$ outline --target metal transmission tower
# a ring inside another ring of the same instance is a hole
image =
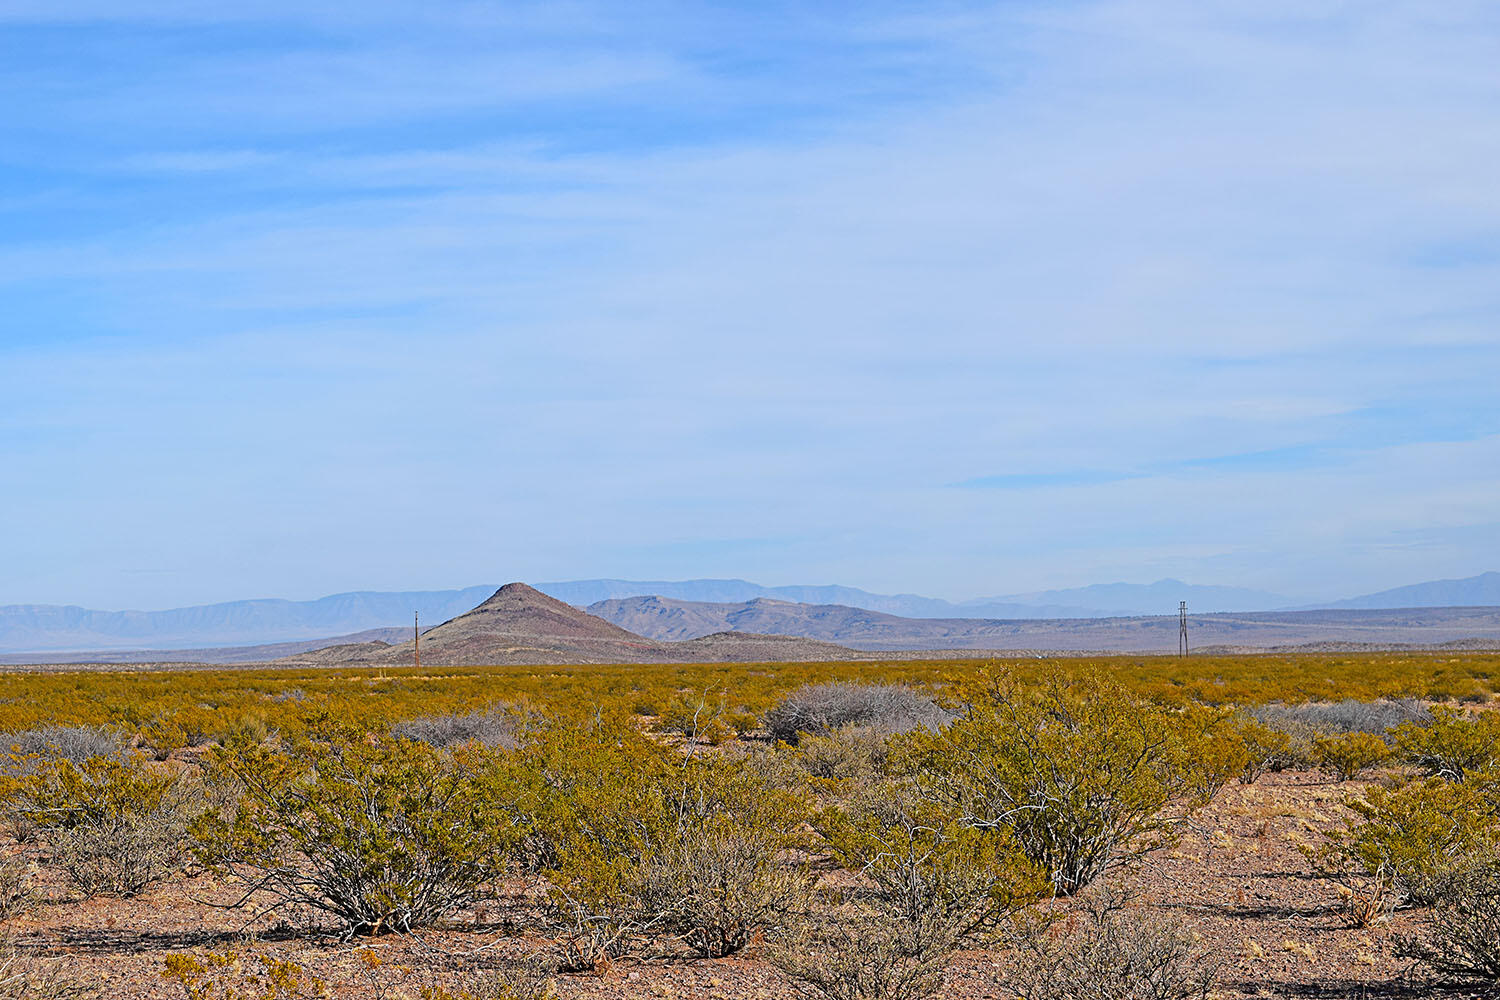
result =
[[[1179,601],[1179,656],[1186,656],[1188,652],[1188,629],[1186,605],[1186,601]]]
[[[419,620],[419,613],[414,611],[414,666],[420,669],[420,643]]]

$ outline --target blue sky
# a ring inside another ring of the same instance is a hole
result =
[[[0,602],[149,608],[257,596],[456,586],[509,579],[745,577],[769,584],[829,582],[958,598],[1168,576],[1324,598],[1500,568],[1500,72],[1500,9],[1490,2],[1214,2],[606,4],[360,3],[10,0],[0,8],[0,485],[3,489]]]

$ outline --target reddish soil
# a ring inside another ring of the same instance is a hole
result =
[[[1413,915],[1401,913],[1371,928],[1351,928],[1334,883],[1318,878],[1298,846],[1318,843],[1320,832],[1340,825],[1343,797],[1356,788],[1301,772],[1264,776],[1253,786],[1230,785],[1196,818],[1192,835],[1133,871],[1112,875],[1116,883],[1137,889],[1141,903],[1182,917],[1222,961],[1219,997],[1370,998],[1430,996],[1443,991],[1424,986],[1397,952],[1398,938],[1415,928]],[[181,988],[160,978],[165,957],[173,952],[248,947],[237,935],[249,913],[212,906],[235,898],[227,886],[200,878],[155,888],[136,900],[74,899],[60,882],[46,887],[53,901],[3,928],[23,953],[52,955],[99,984],[106,998],[182,997]],[[548,942],[514,936],[506,927],[528,905],[523,899],[461,915],[450,926],[409,938],[391,937],[352,945],[297,935],[264,919],[256,927],[262,937],[249,948],[296,961],[329,982],[331,996],[343,998],[394,997],[362,971],[361,951],[367,947],[388,964],[376,978],[413,987],[449,980],[448,969],[492,965],[540,951]],[[749,954],[726,959],[620,961],[599,975],[557,976],[557,994],[563,998],[715,997],[774,1000],[798,995],[795,987],[750,948]],[[1005,952],[987,951],[958,955],[946,997],[1004,998]],[[403,964],[418,970],[406,975],[390,970]],[[1459,989],[1441,995],[1469,996]]]

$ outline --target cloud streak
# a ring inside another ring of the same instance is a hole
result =
[[[1351,592],[1492,568],[1498,529],[1477,497],[1495,486],[1497,338],[1500,208],[1488,166],[1500,158],[1500,85],[1488,64],[1500,27],[1489,5],[1204,5],[1160,2],[791,8],[763,16],[693,5],[484,9],[380,2],[352,15],[267,2],[210,17],[191,4],[71,4],[68,18],[8,4],[6,87],[30,98],[4,113],[15,141],[0,158],[0,283],[10,311],[0,352],[0,440],[10,456],[12,514],[37,530],[7,544],[8,600],[144,606],[373,587],[447,586],[494,578],[749,576],[775,583],[821,580],[955,597],[1165,575],[1290,592]]]

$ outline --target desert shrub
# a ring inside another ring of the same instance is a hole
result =
[[[1494,769],[1500,762],[1500,713],[1480,712],[1470,716],[1446,706],[1433,706],[1431,723],[1426,725],[1410,722],[1399,725],[1394,731],[1395,751],[1400,758],[1422,769],[1426,774],[1460,782],[1472,773]]]
[[[1247,715],[1238,720],[1237,735],[1245,750],[1245,764],[1239,776],[1240,783],[1251,784],[1261,775],[1268,772],[1278,772],[1297,765],[1298,757],[1292,752],[1291,737],[1286,733],[1263,724],[1251,716]]]
[[[1456,868],[1444,875],[1435,885],[1433,904],[1421,932],[1402,941],[1402,950],[1439,974],[1489,984],[1491,994],[1500,978],[1500,861],[1490,856]]]
[[[1473,781],[1459,784],[1431,778],[1392,785],[1373,785],[1345,802],[1356,815],[1342,830],[1332,831],[1323,846],[1309,850],[1323,875],[1339,880],[1354,898],[1366,900],[1371,913],[1382,899],[1387,907],[1411,903],[1423,906],[1433,901],[1443,880],[1478,856],[1486,855],[1500,840],[1494,797]]]
[[[34,885],[34,867],[25,857],[13,855],[0,860],[0,920],[5,920],[28,913],[40,903],[40,897]]]
[[[566,968],[591,968],[621,954],[647,934],[673,934],[702,955],[723,955],[737,950],[799,900],[808,876],[782,856],[796,841],[807,808],[795,794],[764,781],[758,770],[731,759],[683,756],[650,740],[621,719],[603,719],[585,723],[552,725],[523,750],[515,779],[521,812],[535,817],[532,852],[548,883],[553,912],[563,925],[562,959]]]
[[[940,804],[926,800],[909,787],[890,785],[877,788],[846,809],[830,808],[816,816],[815,826],[833,857],[846,869],[861,876],[854,899],[883,920],[903,922],[954,945],[991,930],[1002,917],[1050,890],[1046,875],[1024,856],[1011,831],[1004,826],[977,825]]]
[[[535,962],[524,962],[511,969],[491,970],[465,977],[465,981],[455,988],[429,987],[421,990],[420,1000],[557,1000],[553,980],[543,965]]]
[[[1187,927],[1178,921],[1153,915],[1127,905],[1109,893],[1089,900],[1064,934],[1054,934],[1051,927],[1033,926],[1032,932],[1022,935],[1016,961],[1004,986],[1020,1000],[1193,1000],[1207,1000],[1217,976],[1215,965]]]
[[[478,711],[462,714],[427,715],[396,723],[390,728],[393,736],[420,742],[442,749],[473,742],[489,747],[511,749],[517,745],[519,733],[526,720],[521,713],[505,708],[497,707],[482,712]]]
[[[886,738],[869,729],[855,726],[847,726],[834,730],[825,736],[802,736],[790,758],[791,763],[821,791],[866,787],[880,779],[887,762],[888,750]]]
[[[775,943],[768,954],[774,964],[793,980],[831,1000],[921,1000],[938,995],[945,985],[950,942],[944,941],[942,932],[930,928],[889,921],[869,912],[837,913],[827,920],[799,922],[785,939]]]
[[[758,933],[777,926],[809,896],[811,877],[806,867],[788,863],[781,854],[791,836],[785,817],[771,812],[779,808],[777,797],[759,790],[720,788],[707,792],[690,792],[687,807],[679,809],[676,823],[660,844],[643,858],[634,882],[643,923],[663,914],[662,928],[678,935],[695,952],[705,957],[721,957],[739,951]]]
[[[186,1000],[314,1000],[328,995],[325,983],[294,962],[256,953],[247,957],[232,951],[206,953],[201,956],[185,953],[167,955],[161,974],[163,978],[179,986]]]
[[[410,931],[484,897],[520,835],[519,823],[503,791],[492,751],[470,743],[448,753],[411,740],[366,740],[347,732],[331,734],[325,742],[300,738],[279,749],[246,740],[234,741],[210,755],[208,772],[219,786],[233,790],[235,806],[210,812],[196,827],[200,858],[245,884],[248,893],[263,892],[285,904],[298,904],[334,918],[346,936]]]
[[[1388,760],[1391,754],[1390,748],[1380,736],[1368,732],[1353,731],[1335,735],[1314,737],[1311,754],[1319,767],[1340,781],[1351,780],[1370,768]]]
[[[718,698],[711,698],[708,694],[679,696],[671,698],[661,712],[657,727],[661,732],[673,733],[701,743],[716,746],[721,745],[733,736],[735,732],[727,720],[729,710],[722,691]]]
[[[890,781],[868,788],[846,807],[824,809],[813,821],[830,855],[856,877],[836,914],[821,920],[800,919],[772,951],[771,959],[792,978],[831,998],[914,998],[935,995],[943,986],[949,953],[988,934],[1004,916],[1048,890],[1047,878],[1021,854],[1008,828],[973,825],[942,804],[924,798],[906,782]]]
[[[842,682],[829,682],[804,687],[789,695],[766,714],[766,724],[773,738],[795,745],[802,734],[822,736],[845,726],[868,727],[883,735],[902,733],[921,728],[936,730],[947,724],[954,717],[930,698],[904,685],[877,685]]]
[[[1007,827],[1025,856],[1046,872],[1055,892],[1064,896],[1085,887],[1112,865],[1170,842],[1182,816],[1205,801],[1205,792],[1224,778],[1224,759],[1208,750],[1213,739],[1227,738],[1205,729],[1200,720],[1145,702],[1112,685],[1096,680],[1020,689],[1007,681],[995,685],[966,715],[938,733],[920,729],[895,740],[893,766],[930,800],[942,803],[974,825]]]
[[[11,807],[38,831],[48,847],[48,860],[62,870],[74,884],[86,894],[134,895],[179,869],[186,858],[184,842],[197,800],[186,774],[152,767],[141,755],[94,757],[77,764],[64,758],[45,762],[21,784]]]
[[[41,959],[19,953],[8,941],[0,941],[0,1000],[85,1000],[99,995],[99,989],[94,983],[71,971],[62,959]]]
[[[126,742],[121,733],[114,729],[96,726],[73,726],[49,725],[32,729],[0,734],[0,747],[6,748],[23,761],[41,761],[64,760],[79,764],[96,757],[118,757],[124,752]]]

